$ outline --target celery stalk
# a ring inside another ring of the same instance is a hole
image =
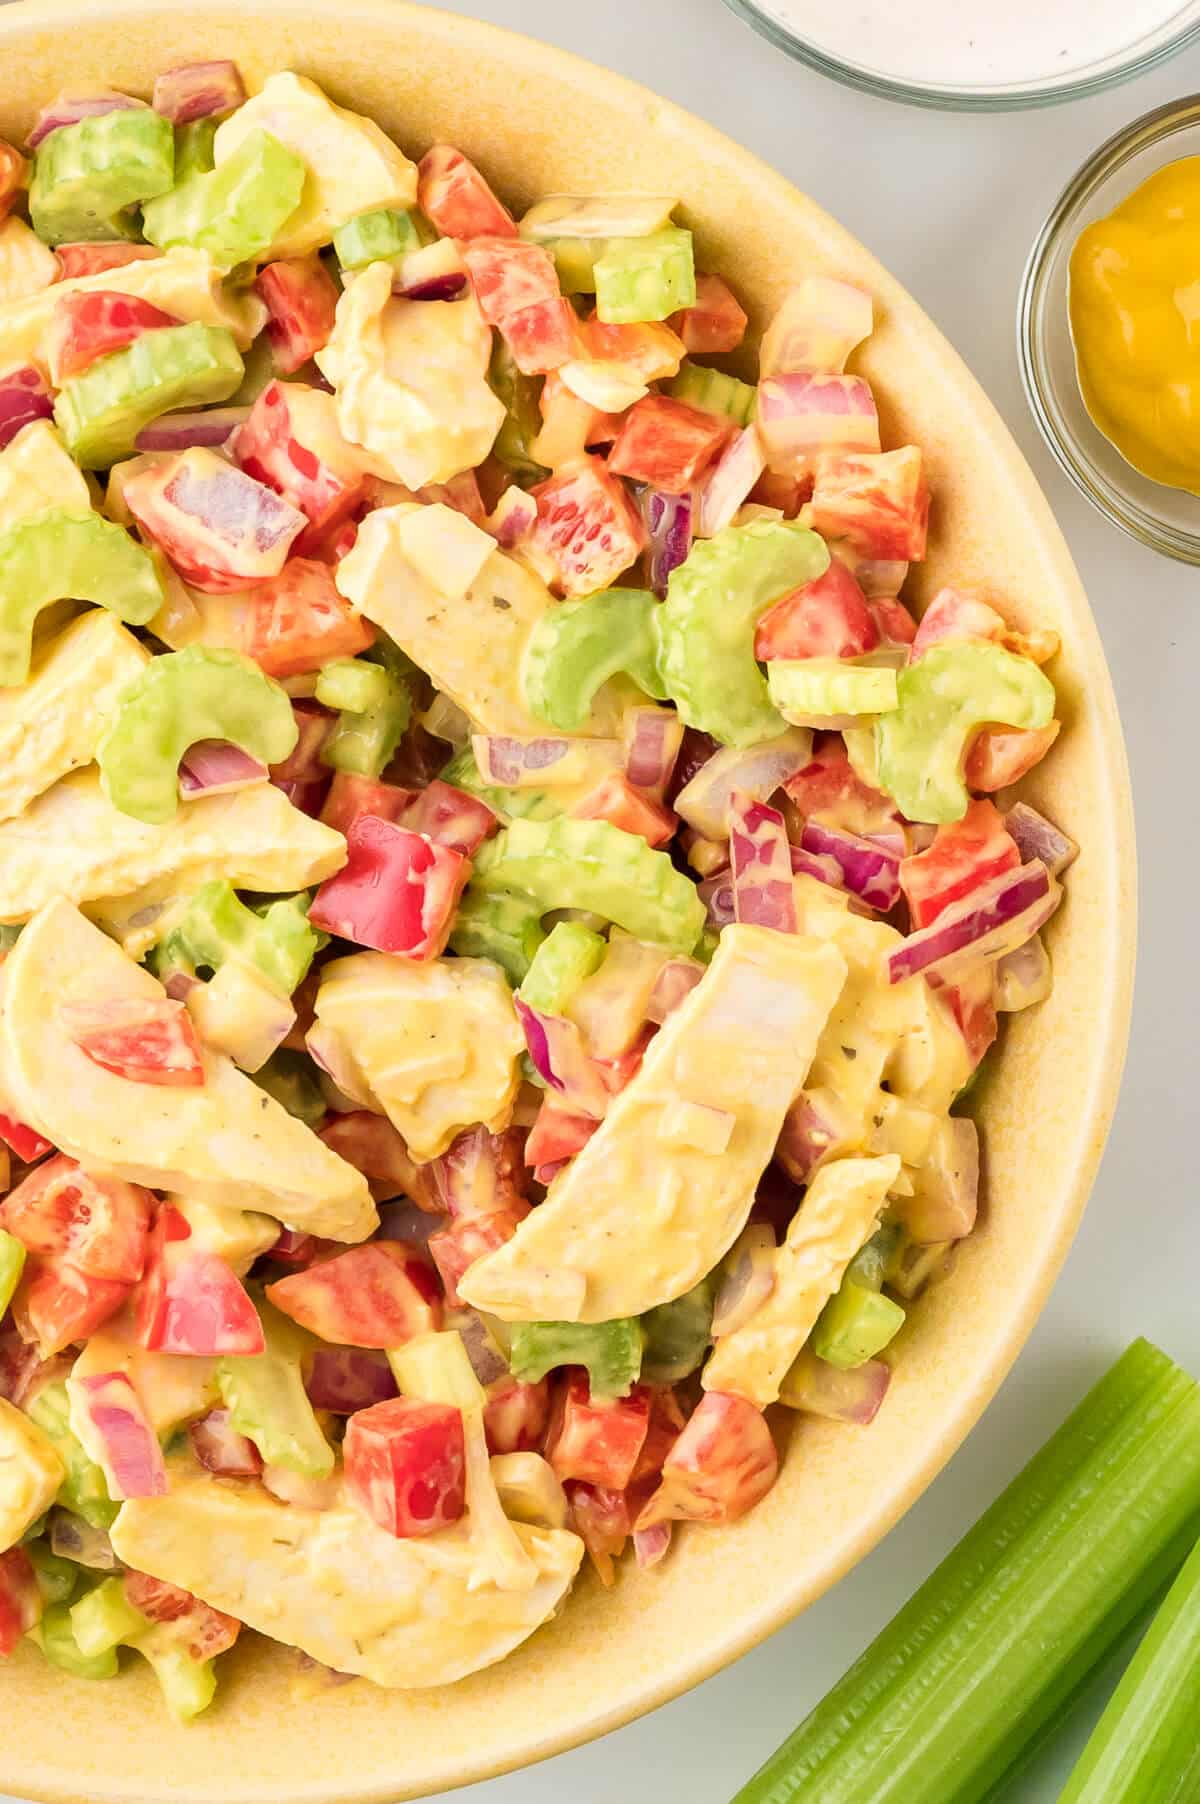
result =
[[[1196,1532],[1200,1501],[1200,1389],[1162,1353],[1141,1339],[1135,1342],[796,1732],[738,1795],[733,1804],[791,1804],[792,1800],[836,1799],[838,1804],[976,1804],[1004,1776],[1183,1561]]]
[[[1200,1794],[1200,1588],[1200,1548],[1195,1547],[1125,1673],[1060,1798],[1060,1804],[1191,1804]]]

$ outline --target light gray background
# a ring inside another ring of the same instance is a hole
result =
[[[1200,576],[1135,546],[1091,511],[1053,466],[1024,407],[1014,352],[1014,300],[1027,249],[1059,189],[1093,147],[1137,114],[1200,86],[1200,49],[1111,94],[1044,111],[977,117],[909,109],[844,90],[791,62],[713,0],[461,0],[453,7],[552,42],[640,80],[723,129],[803,187],[873,249],[942,327],[1001,409],[1047,492],[1077,559],[1105,640],[1128,737],[1138,813],[1142,883],[1141,959],[1133,1039],[1120,1111],[1087,1219],[1048,1309],[999,1397],[946,1472],[879,1549],[825,1599],[722,1675],[633,1726],[534,1769],[454,1794],[466,1804],[726,1804],[1056,1425],[1100,1370],[1134,1334],[1145,1333],[1200,1372],[1200,1331],[1195,1302],[1200,1230],[1193,1178],[1198,974],[1195,919]],[[1085,1708],[1066,1724],[1055,1749],[1011,1788],[1011,1800],[1039,1804],[1055,1799],[1091,1721]],[[1105,1693],[1095,1686],[1091,1714]]]

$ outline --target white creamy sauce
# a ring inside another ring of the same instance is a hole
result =
[[[758,0],[763,12],[816,50],[877,76],[919,85],[992,88],[1064,82],[1101,73],[1131,56],[1148,54],[1200,19],[1200,0],[1036,0],[894,0]]]

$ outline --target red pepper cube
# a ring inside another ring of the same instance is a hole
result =
[[[863,558],[917,562],[925,556],[930,496],[922,475],[922,453],[914,446],[883,453],[827,454],[817,457],[811,508],[813,528],[827,539],[847,539]]]
[[[177,326],[184,323],[177,317],[140,298],[116,290],[68,291],[57,300],[46,340],[46,361],[52,381],[56,388],[82,373],[100,358],[126,348],[147,331]]]
[[[495,1251],[511,1239],[521,1221],[529,1212],[529,1204],[523,1202],[517,1207],[479,1216],[466,1216],[453,1220],[449,1226],[431,1237],[428,1243],[428,1250],[436,1265],[446,1291],[446,1303],[452,1308],[465,1306],[458,1293],[457,1285],[466,1272],[480,1259]]]
[[[241,616],[240,649],[268,674],[278,679],[312,673],[335,659],[353,658],[374,644],[374,629],[338,592],[329,566],[312,559],[291,557],[279,574],[248,591]],[[324,766],[318,774],[328,776]]]
[[[669,396],[653,393],[640,400],[626,413],[622,429],[608,457],[609,470],[670,494],[684,494],[692,489],[723,447],[732,429],[731,421]]]
[[[433,844],[419,834],[371,815],[361,816],[351,827],[347,837],[348,859],[344,868],[320,887],[308,915],[312,925],[360,945],[420,961],[432,959],[445,949],[460,896],[471,873],[470,861],[451,848]]]
[[[266,333],[275,366],[283,375],[297,371],[328,343],[334,328],[338,294],[336,285],[317,254],[306,257],[280,260],[266,265],[259,273],[254,287],[268,309]]]
[[[901,860],[899,881],[908,903],[913,927],[917,930],[931,925],[947,906],[960,901],[982,885],[1021,865],[1021,855],[993,802],[974,799],[961,821],[939,826],[932,843],[924,851]]]
[[[361,453],[347,443],[338,426],[335,398],[323,390],[298,383],[272,382],[262,390],[234,441],[233,454],[245,473],[275,492],[303,515],[309,524],[295,550],[301,554],[316,550],[322,538],[346,523],[364,499],[368,482]]]
[[[0,1226],[17,1238],[30,1253],[68,1260],[79,1271],[94,1277],[132,1283],[142,1276],[155,1199],[150,1191],[120,1180],[84,1173],[76,1162],[61,1154],[37,1166],[0,1204]]]
[[[438,1330],[441,1320],[441,1301],[435,1272],[415,1251],[397,1242],[374,1240],[268,1285],[266,1293],[273,1306],[328,1343],[374,1349],[397,1347],[417,1335]]]
[[[592,1399],[587,1371],[571,1368],[560,1382],[546,1442],[546,1457],[561,1480],[574,1479],[620,1491],[631,1481],[646,1440],[650,1422],[652,1394],[648,1386],[636,1384],[626,1398]]]
[[[484,318],[501,332],[521,372],[542,375],[558,368],[578,353],[579,339],[576,315],[562,295],[553,259],[541,246],[505,237],[473,238],[462,251]]]
[[[196,1028],[182,1001],[166,997],[117,999],[94,1004],[84,1003],[63,1010],[73,1043],[93,1064],[132,1083],[168,1088],[203,1087],[206,1075]]]
[[[748,322],[748,316],[723,278],[710,274],[698,273],[696,277],[696,301],[692,306],[673,315],[669,322],[681,339],[689,355],[696,356],[721,354],[737,349],[743,341]]]
[[[420,207],[442,236],[462,240],[492,235],[515,239],[518,230],[512,216],[499,200],[482,174],[462,152],[450,145],[438,144],[429,150],[419,164],[418,198]]]
[[[7,1657],[15,1651],[23,1635],[33,1628],[42,1616],[43,1598],[32,1563],[24,1548],[17,1546],[0,1555],[0,1658]]]
[[[47,1256],[30,1256],[11,1306],[12,1317],[23,1340],[36,1344],[43,1360],[79,1341],[86,1340],[123,1306],[133,1290],[128,1282],[93,1276],[60,1259]]]
[[[608,586],[638,558],[646,542],[645,526],[626,487],[598,458],[584,457],[530,491],[538,507],[538,517],[531,536],[532,549],[554,570],[556,585],[566,598],[587,595]]]
[[[605,820],[628,833],[642,837],[654,848],[665,846],[673,837],[679,822],[673,812],[658,804],[635,789],[621,772],[612,772],[569,810],[572,818]]]
[[[765,663],[775,659],[802,660],[810,658],[854,659],[876,647],[880,637],[863,592],[852,572],[834,557],[824,575],[782,597],[760,620],[755,633],[754,658]]]
[[[416,791],[338,770],[335,774],[321,813],[322,821],[347,837],[354,823],[366,815],[395,823],[404,817],[417,799]]]
[[[166,1204],[161,1207],[149,1240],[145,1272],[134,1294],[136,1340],[149,1351],[198,1356],[251,1355],[265,1351],[265,1339],[254,1304],[230,1267],[218,1255],[191,1245],[191,1228],[180,1212]]]
[[[415,799],[407,817],[407,825],[437,844],[447,846],[467,857],[472,856],[480,846],[499,827],[499,819],[488,805],[478,798],[439,779],[434,779]]]
[[[430,1535],[460,1520],[466,1508],[465,1447],[461,1410],[451,1406],[402,1397],[372,1405],[349,1418],[343,1447],[347,1493],[351,1501],[378,1526],[399,1539]]]
[[[509,1373],[489,1384],[484,1416],[489,1453],[496,1454],[539,1450],[542,1444],[550,1418],[550,1391],[547,1379],[531,1383],[518,1380]]]
[[[739,1396],[712,1391],[707,1393],[665,1458],[660,1485],[637,1519],[638,1530],[671,1520],[690,1520],[717,1523],[732,1522],[748,1511],[773,1485],[778,1472],[778,1456],[763,1412]]]
[[[170,1638],[178,1641],[192,1660],[202,1661],[210,1659],[234,1645],[242,1627],[240,1621],[214,1608],[184,1589],[134,1569],[127,1569],[123,1580],[126,1597],[130,1604],[153,1622],[170,1626]]]

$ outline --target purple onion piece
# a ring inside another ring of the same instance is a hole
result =
[[[106,1531],[59,1507],[52,1513],[50,1527],[50,1546],[54,1554],[98,1571],[116,1571],[119,1564]]]
[[[179,767],[179,789],[184,798],[204,793],[226,793],[268,781],[268,767],[237,746],[225,741],[197,741],[184,755]]]
[[[1079,849],[1077,844],[1052,823],[1027,804],[1018,801],[1004,816],[1005,827],[1018,846],[1024,863],[1039,859],[1054,876],[1061,874],[1077,857]]]
[[[1045,1000],[1052,989],[1052,972],[1049,957],[1040,935],[1035,935],[1020,946],[997,961],[995,1005],[998,1011],[1006,1013],[1017,1012]]]
[[[638,1569],[647,1570],[660,1563],[669,1550],[672,1538],[673,1524],[668,1521],[655,1524],[649,1528],[635,1530],[632,1539]]]
[[[706,879],[697,886],[697,892],[706,909],[709,924],[719,930],[735,921],[734,889],[732,873],[728,868]]]
[[[705,968],[701,961],[682,957],[669,960],[657,974],[647,1009],[647,1019],[661,1025],[676,1008],[683,1002],[704,976]]]
[[[944,911],[931,926],[909,936],[887,959],[889,980],[893,985],[919,973],[946,976],[978,960],[998,958],[1024,944],[1042,926],[1058,906],[1062,891],[1044,864],[1034,860],[993,880]]]
[[[737,920],[787,933],[796,933],[798,926],[789,847],[782,814],[763,802],[754,801],[735,790],[730,805],[730,852]]]
[[[844,1106],[830,1090],[801,1091],[787,1112],[775,1151],[775,1162],[796,1184],[807,1184],[824,1160],[837,1155],[854,1142],[855,1124]]]
[[[238,66],[230,60],[214,60],[181,65],[165,72],[156,79],[153,92],[153,109],[177,126],[188,124],[200,119],[232,112],[246,101],[246,92]]]
[[[664,795],[673,773],[683,740],[683,726],[674,710],[655,707],[640,707],[630,711],[626,726],[626,746],[625,767],[627,778],[633,787],[658,797]]]
[[[887,913],[899,903],[901,892],[899,874],[903,846],[900,840],[898,851],[880,839],[868,838],[809,819],[804,824],[801,835],[801,849],[815,855],[832,857],[840,868],[845,887],[881,913]]]
[[[472,743],[481,775],[486,782],[504,787],[518,786],[525,774],[543,772],[567,757],[572,749],[569,739],[548,737],[525,739],[503,736],[474,735]]]
[[[136,449],[140,452],[163,451],[180,451],[195,447],[220,449],[249,416],[250,407],[230,407],[182,411],[164,414],[145,427],[137,436]]]
[[[811,761],[812,735],[805,729],[790,727],[776,738],[745,748],[719,748],[693,772],[674,797],[674,806],[683,820],[707,838],[717,841],[727,837],[731,794],[735,789],[763,802]],[[685,734],[684,751],[676,768],[677,776],[689,748]]]
[[[426,1245],[430,1237],[445,1225],[445,1217],[421,1209],[415,1203],[405,1200],[379,1204],[380,1225],[379,1238],[417,1247]]]
[[[400,298],[411,301],[436,301],[447,302],[459,299],[468,287],[468,277],[464,271],[453,271],[420,280],[398,290]]]
[[[363,1349],[322,1347],[314,1351],[305,1383],[305,1388],[313,1407],[348,1416],[399,1394],[397,1385],[384,1355]]]
[[[864,1426],[873,1421],[885,1397],[891,1379],[891,1370],[883,1360],[873,1360],[848,1370],[840,1370],[806,1349],[793,1366],[786,1381],[784,1401],[792,1408],[835,1420]]]
[[[53,399],[39,371],[30,365],[10,371],[0,378],[0,449],[5,448],[25,426],[39,419],[53,418]]]
[[[26,141],[27,148],[34,150],[52,132],[63,127],[78,123],[83,119],[121,110],[148,110],[144,102],[113,90],[85,95],[62,93],[41,110]]]
[[[641,508],[649,533],[648,574],[650,586],[659,597],[665,597],[671,572],[685,561],[690,551],[692,542],[693,503],[690,495],[677,496],[648,488],[641,494]]]
[[[793,845],[789,848],[793,875],[806,875],[832,888],[841,890],[845,888],[844,874],[841,866],[835,858],[827,854],[815,854],[799,846]]]
[[[474,1309],[465,1308],[446,1312],[443,1325],[445,1329],[457,1331],[462,1339],[476,1377],[485,1386],[506,1375],[510,1368],[482,1319]]]
[[[574,1022],[535,1010],[525,1003],[518,992],[514,996],[514,1004],[524,1032],[530,1056],[539,1074],[572,1110],[597,1120],[603,1118],[610,1097],[595,1061],[588,1055],[578,1028]]]

